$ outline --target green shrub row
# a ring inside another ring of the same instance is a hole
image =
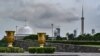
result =
[[[68,44],[81,45],[100,45],[100,41],[64,41],[60,40],[56,40],[54,41],[48,41],[46,42],[55,43],[61,43]]]
[[[55,51],[55,47],[42,47],[44,48],[38,47],[29,47],[28,49],[29,53],[54,53]]]
[[[0,53],[23,53],[24,52],[23,48],[15,47],[0,47]]]

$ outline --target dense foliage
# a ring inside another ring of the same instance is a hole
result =
[[[5,37],[1,40],[0,41],[0,47],[6,47],[7,45],[7,43]]]
[[[28,35],[30,36],[25,36],[23,40],[28,40],[29,39],[35,41],[33,40],[38,40],[38,35]],[[46,39],[48,39],[48,35],[46,35]]]
[[[24,52],[23,48],[15,47],[0,47],[0,53],[23,53]]]
[[[29,47],[28,49],[29,53],[54,53],[55,51],[55,47],[42,47],[44,48],[38,47]]]
[[[64,38],[60,37],[55,39],[57,40],[52,41],[48,41],[46,42],[59,43],[71,44],[80,45],[100,45],[100,33],[97,33],[93,35],[89,34],[86,34],[80,35],[76,37],[75,38],[73,34],[68,34],[67,32],[66,36],[67,35],[66,39],[64,36]],[[67,38],[68,38],[68,39],[67,40]]]
[[[88,41],[100,41],[100,33],[97,33],[93,35],[89,34],[85,34],[77,36],[77,37],[73,35],[75,34],[71,34],[67,33],[67,35],[66,33],[67,37],[56,37],[56,40],[77,40]],[[68,38],[69,39],[67,39],[67,38]]]
[[[97,33],[93,35],[89,34],[80,35],[77,37],[71,40],[79,40],[92,41],[100,41],[100,33]]]
[[[68,44],[81,45],[100,45],[100,41],[80,41],[72,40],[66,41],[68,40],[64,41],[66,40],[55,40],[53,41],[46,41],[48,42],[55,43],[59,43]]]

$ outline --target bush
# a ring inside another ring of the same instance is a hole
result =
[[[56,40],[54,41],[48,41],[46,42],[55,43],[59,43],[68,44],[81,45],[100,45],[100,41],[70,41],[72,40],[68,41]]]
[[[44,52],[47,53],[54,53],[55,51],[55,47],[50,48],[52,47],[45,47],[44,50],[45,48]]]
[[[0,47],[0,53],[23,53],[24,52],[23,48],[15,47]]]
[[[36,52],[36,48],[34,47],[29,47],[28,49],[29,53],[35,53]]]
[[[55,51],[55,47],[42,47],[44,48],[38,47],[29,47],[28,49],[29,53],[54,53]]]
[[[46,53],[44,52],[45,48],[38,47],[36,50],[37,53]]]
[[[5,53],[6,51],[5,52],[6,48],[2,47],[0,47],[0,51],[1,53]]]

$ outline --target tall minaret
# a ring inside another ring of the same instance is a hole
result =
[[[25,17],[25,26],[27,26],[27,19]]]
[[[81,34],[84,34],[84,15],[83,4],[82,5],[82,12],[81,23]]]

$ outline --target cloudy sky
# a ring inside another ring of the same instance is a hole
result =
[[[1,38],[5,35],[5,31],[8,30],[15,30],[17,25],[18,26],[20,26],[17,28],[23,27],[21,26],[25,25],[25,19],[27,19],[27,22],[30,27],[32,27],[34,34],[36,34],[38,32],[45,32],[49,35],[51,35],[51,24],[54,24],[54,28],[59,27],[61,28],[61,36],[65,36],[66,32],[73,33],[73,30],[76,29],[79,35],[81,33],[80,29],[81,23],[81,12],[82,2],[84,5],[84,9],[85,25],[85,33],[91,33],[91,29],[95,29],[97,31],[95,32],[100,32],[100,0],[84,0],[84,2],[81,1],[83,0],[0,0],[0,38]]]

